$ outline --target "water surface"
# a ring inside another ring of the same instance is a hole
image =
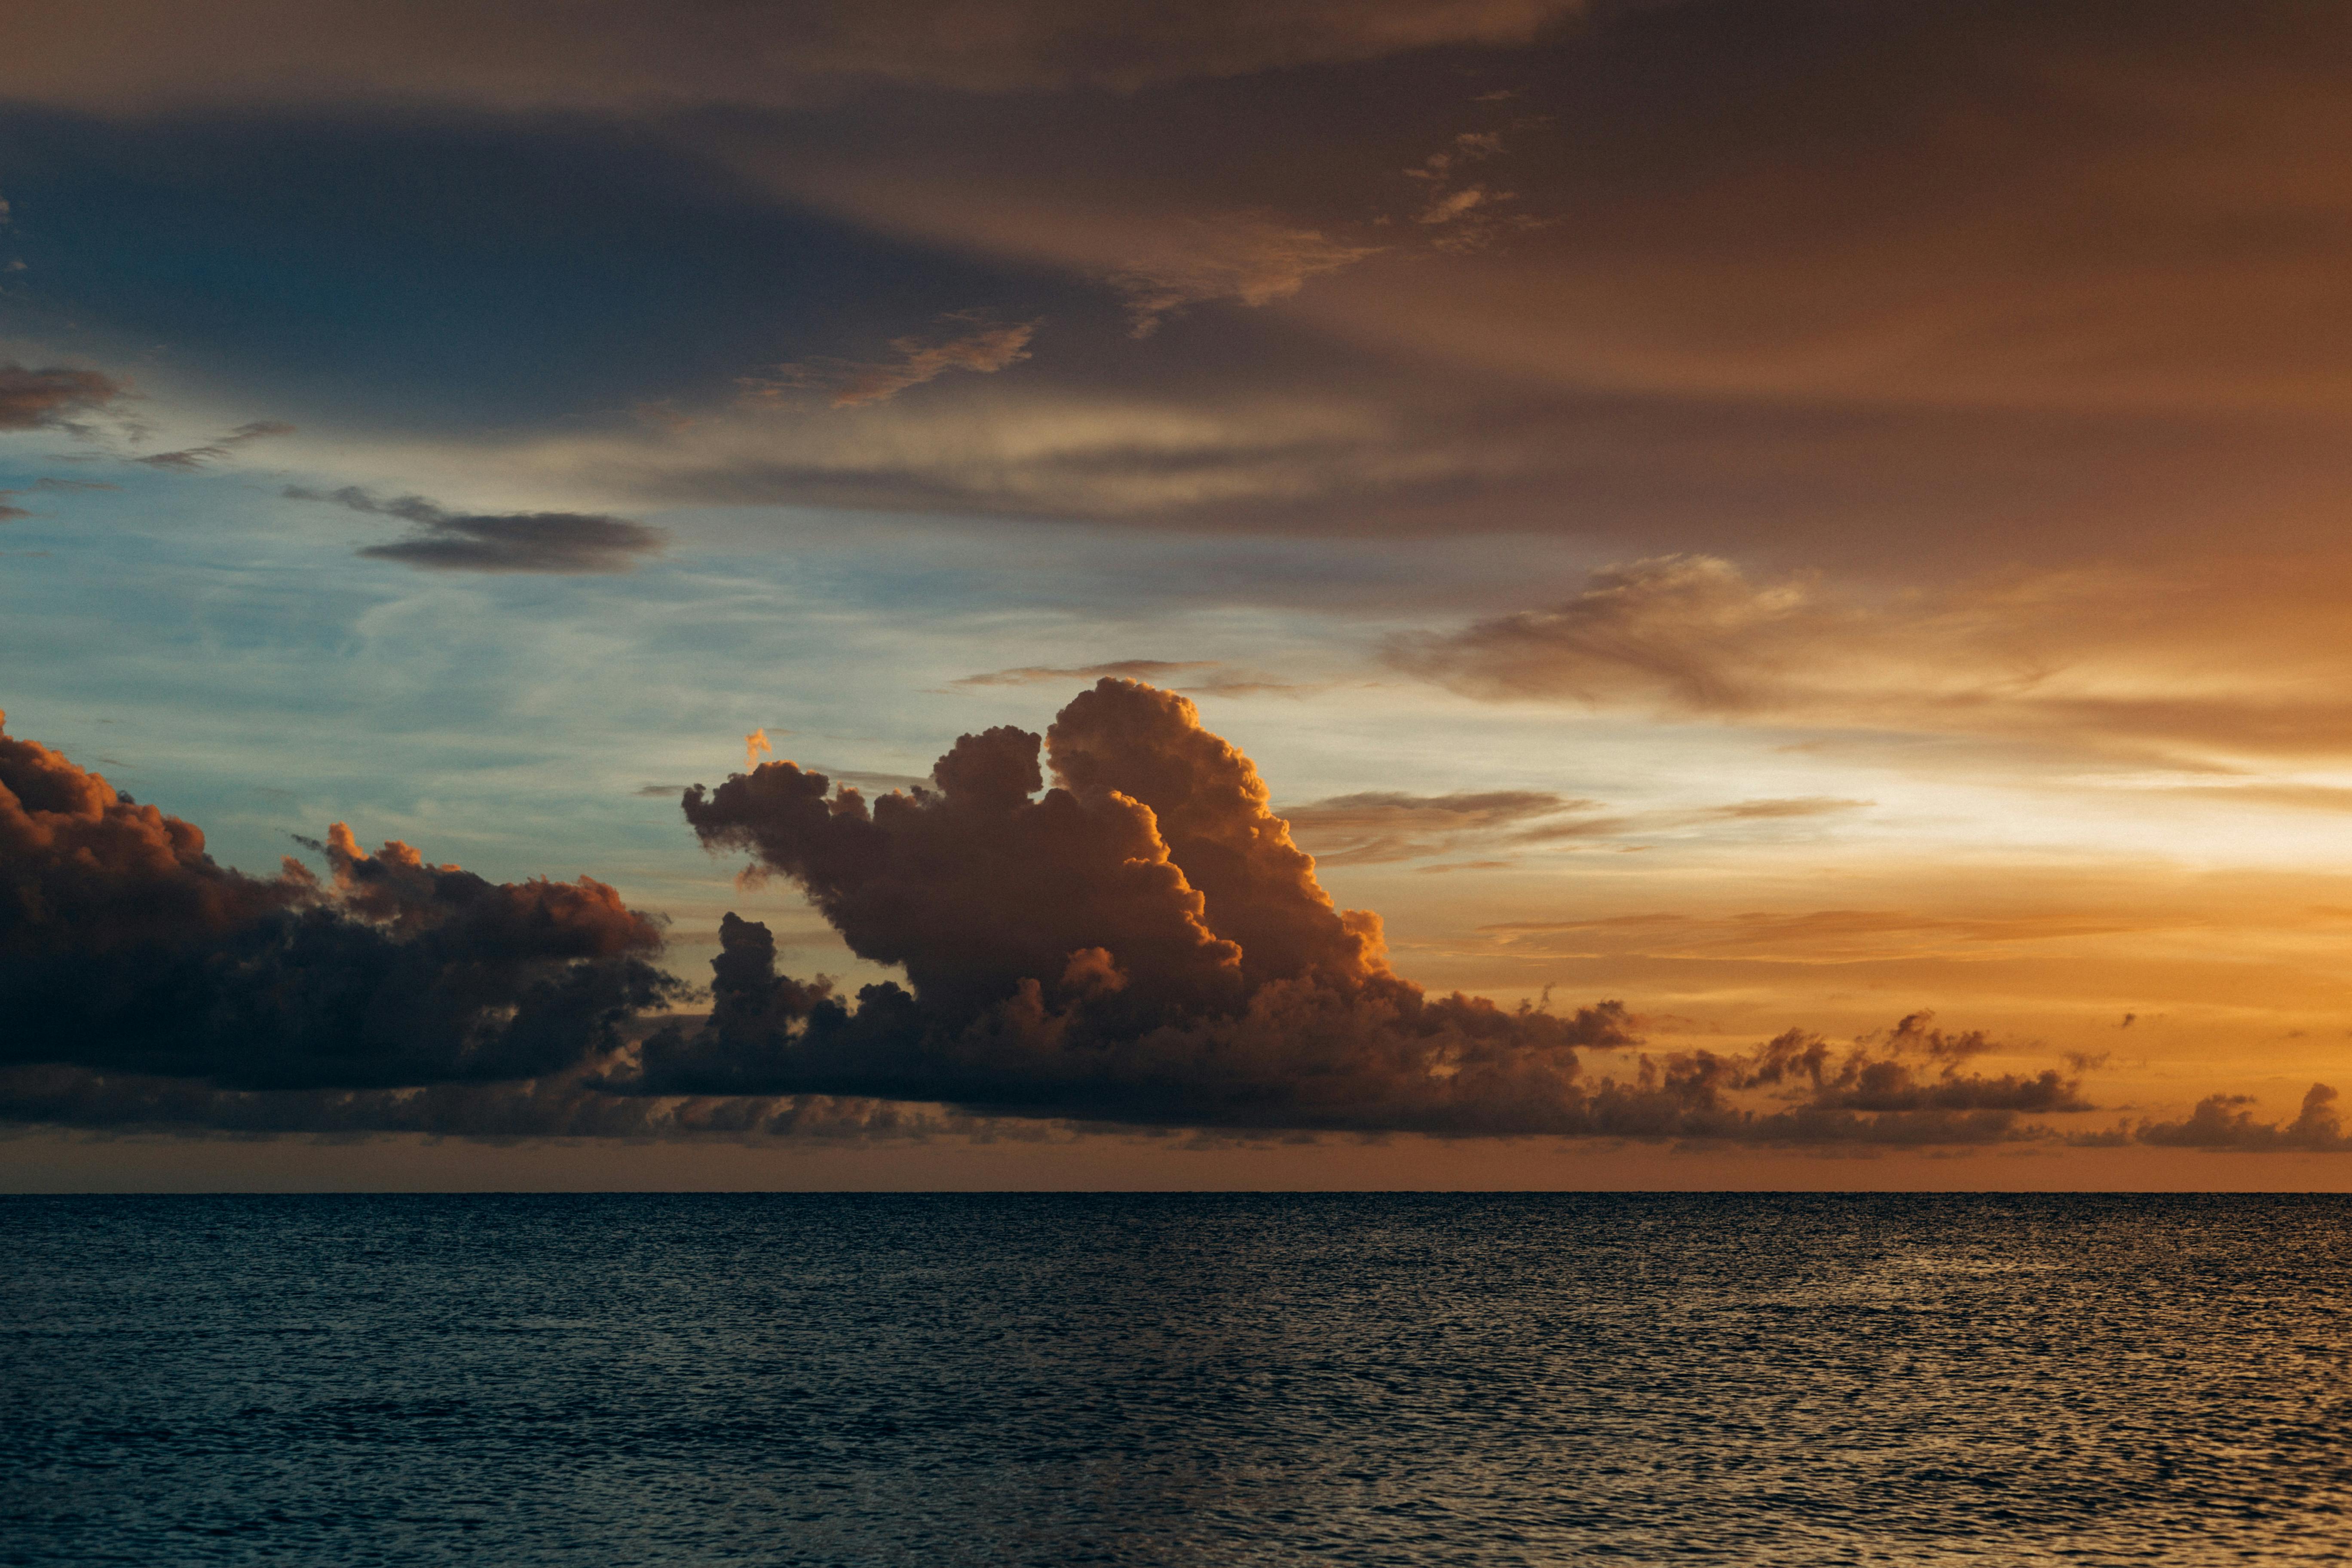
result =
[[[915,1564],[2285,1563],[2352,1561],[2352,1202],[2326,1196],[1128,1195],[0,1198],[0,1563]]]

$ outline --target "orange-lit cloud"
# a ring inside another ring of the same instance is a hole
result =
[[[1190,306],[1224,299],[1257,308],[1296,296],[1309,279],[1345,268],[1378,252],[1379,247],[1347,243],[1260,214],[1228,214],[1187,221],[1158,236],[1152,247],[1126,258],[1107,273],[1108,279],[1128,300],[1133,337],[1149,337],[1165,320]]]
[[[1545,701],[1767,724],[1965,733],[2201,766],[2227,758],[2325,759],[2352,748],[2352,706],[2341,694],[2352,658],[2319,633],[2327,591],[2309,582],[2283,593],[2239,570],[2170,578],[2146,568],[2024,575],[1874,598],[1805,573],[1760,579],[1721,559],[1678,555],[1593,572],[1582,590],[1548,608],[1493,617],[1450,633],[1398,637],[1385,651],[1391,664],[1482,700]]]

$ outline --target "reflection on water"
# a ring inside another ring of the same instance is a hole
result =
[[[2328,1197],[1705,1196],[636,1196],[0,1199],[0,1563],[1246,1563],[2344,1562],[2352,1535],[2350,1203]]]

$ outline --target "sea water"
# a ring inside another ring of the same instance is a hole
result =
[[[1117,1195],[115,1196],[0,1199],[0,1563],[28,1563],[919,1564],[2291,1563],[2352,1559],[2352,1201],[2307,1196]]]

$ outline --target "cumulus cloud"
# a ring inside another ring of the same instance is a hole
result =
[[[416,495],[383,500],[360,487],[345,487],[331,492],[289,486],[281,492],[289,499],[333,503],[359,512],[399,518],[416,525],[421,531],[408,539],[362,548],[358,554],[431,570],[586,574],[625,573],[664,546],[666,531],[631,520],[609,515],[569,512],[459,514]]]
[[[16,363],[0,363],[0,432],[67,427],[73,414],[100,411],[126,395],[128,390],[121,383],[94,371],[66,367],[27,368]]]
[[[722,921],[707,1016],[652,1017],[686,988],[653,965],[661,929],[593,879],[493,884],[394,841],[369,854],[341,824],[310,847],[329,867],[324,879],[290,860],[271,879],[218,867],[195,826],[133,802],[53,751],[0,736],[0,1121],[105,1128],[526,1136],[913,1137],[1090,1124],[1905,1146],[2053,1138],[2032,1116],[2086,1110],[2076,1075],[1970,1071],[1994,1043],[1916,1016],[1841,1048],[1798,1030],[1745,1051],[1675,1053],[1595,1073],[1583,1057],[1634,1049],[1633,1019],[1613,1001],[1564,1015],[1425,992],[1389,968],[1376,915],[1335,907],[1252,767],[1177,695],[1108,678],[1067,705],[1044,737],[1007,727],[962,737],[922,785],[874,799],[783,761],[684,794],[687,819],[708,846],[749,850],[756,871],[791,878],[857,953],[906,973],[844,998],[828,980],[780,974],[772,932],[730,912]],[[1554,802],[1495,800],[1453,806],[1512,822]]]
[[[191,447],[157,453],[131,459],[145,466],[184,472],[194,471],[232,456],[236,449],[256,440],[295,434],[296,426],[282,421],[252,421],[240,426],[208,443]]]
[[[1145,338],[1156,331],[1163,321],[1192,305],[1226,299],[1257,308],[1297,295],[1307,279],[1349,267],[1378,252],[1379,247],[1354,245],[1259,214],[1234,214],[1184,222],[1171,228],[1152,248],[1132,257],[1108,275],[1107,281],[1127,298],[1133,337]]]
[[[1030,358],[1029,344],[1041,322],[1034,320],[1018,324],[990,324],[972,312],[945,318],[971,325],[974,330],[940,342],[909,335],[891,341],[894,360],[873,362],[823,358],[778,365],[770,376],[741,378],[738,384],[747,402],[782,405],[794,391],[823,394],[831,408],[850,408],[884,402],[908,388],[932,381],[951,369],[991,374]]]
[[[1936,1032],[1922,1016],[1840,1055],[1816,1037],[1793,1033],[1748,1053],[1643,1058],[1627,1078],[1588,1073],[1579,1051],[1630,1049],[1633,1022],[1618,1003],[1601,1003],[1568,1016],[1426,992],[1390,969],[1376,915],[1335,907],[1247,758],[1205,729],[1181,696],[1108,677],[1067,704],[1044,736],[1005,726],[965,736],[939,761],[929,786],[873,799],[783,761],[685,794],[687,818],[709,847],[748,852],[753,870],[790,878],[861,957],[903,967],[908,982],[865,986],[854,1001],[776,971],[774,940],[761,924],[731,917],[723,925],[708,1021],[658,1031],[609,1086],[648,1094],[809,1094],[939,1101],[982,1112],[1155,1125],[1923,1144],[2049,1136],[2021,1115],[2083,1109],[2072,1079],[1970,1075],[1960,1065],[1990,1043]],[[1453,802],[1459,812],[1516,821],[1569,802],[1502,796]]]
[[[625,907],[614,889],[591,879],[494,884],[453,866],[433,866],[397,840],[368,855],[341,823],[316,847],[331,868],[325,881],[289,858],[275,878],[255,878],[215,864],[195,826],[134,802],[52,750],[0,734],[0,1064],[189,1079],[226,1089],[352,1089],[520,1079],[572,1067],[618,1044],[621,1025],[681,989],[648,962],[663,943],[658,921]]]
[[[2172,1122],[2141,1121],[2131,1128],[2084,1141],[2113,1143],[2128,1138],[2142,1143],[2164,1147],[2245,1152],[2298,1151],[2322,1152],[2352,1152],[2352,1139],[2344,1134],[2336,1105],[2339,1092],[2329,1085],[2315,1083],[2305,1096],[2295,1121],[2284,1123],[2257,1121],[2249,1107],[2255,1103],[2252,1096],[2216,1093],[2200,1101],[2187,1120]]]

